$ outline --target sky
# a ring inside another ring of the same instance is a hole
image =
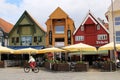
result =
[[[86,16],[89,10],[92,12],[97,19],[98,17],[106,21],[107,21],[105,17],[105,13],[107,12],[109,5],[110,7],[111,1],[112,0],[0,0],[0,18],[2,18],[7,21],[13,24],[14,25],[18,20],[21,16],[25,10],[38,22],[39,22],[44,29],[46,29],[46,27],[45,23],[49,17],[50,14],[58,7],[59,7],[65,11],[69,16],[69,17],[73,19],[74,23],[76,28],[80,27],[79,26]]]

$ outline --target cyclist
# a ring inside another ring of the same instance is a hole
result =
[[[29,62],[29,64],[32,69],[33,71],[36,65],[36,62],[34,58],[31,56],[29,58],[28,64]]]

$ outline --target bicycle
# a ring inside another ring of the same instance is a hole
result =
[[[33,68],[29,65],[24,67],[24,72],[26,73],[30,72],[30,68],[34,73],[38,73],[39,72],[39,68],[40,67],[36,66],[32,69]]]

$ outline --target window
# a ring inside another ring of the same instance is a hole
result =
[[[15,38],[13,36],[12,38],[12,43],[14,43],[15,42]]]
[[[16,43],[19,43],[19,37],[16,37]]]
[[[120,15],[119,17],[115,17],[115,26],[120,26]]]
[[[84,36],[75,36],[75,41],[84,41]]]
[[[37,37],[35,35],[34,40],[34,42],[37,42]]]
[[[100,25],[98,23],[97,28],[97,30],[100,30]]]
[[[84,26],[82,24],[81,29],[81,31],[84,31]]]
[[[22,36],[21,39],[21,44],[24,46],[28,46],[32,45],[32,36]]]
[[[40,36],[38,36],[38,42],[42,42],[42,37]]]
[[[116,43],[120,43],[120,31],[116,31]]]
[[[55,33],[59,34],[63,34],[64,32],[64,26],[55,26]]]
[[[97,36],[98,40],[107,40],[107,34],[101,34]]]

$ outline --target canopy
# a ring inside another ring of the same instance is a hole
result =
[[[16,54],[30,54],[37,53],[39,51],[37,49],[31,48],[23,48],[25,49],[20,49],[15,51]]]
[[[69,51],[98,51],[95,49],[97,48],[86,44],[80,43],[72,45],[68,46],[62,48]]]
[[[100,47],[99,47],[98,51],[103,50],[114,50],[114,43],[112,42],[107,44],[106,44]],[[120,44],[115,44],[116,49],[119,50],[120,50]]]
[[[14,50],[6,47],[0,46],[0,53],[13,53],[14,51]]]
[[[64,50],[59,48],[53,47],[49,48],[47,48],[39,50],[38,49],[38,53],[42,53],[53,52],[61,52],[66,50]]]

